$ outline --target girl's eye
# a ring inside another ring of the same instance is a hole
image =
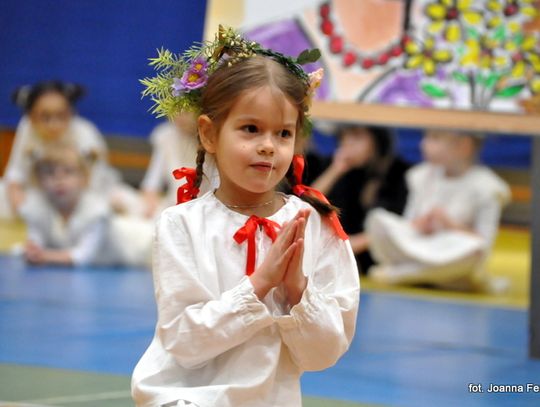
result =
[[[249,133],[257,133],[258,131],[258,130],[257,126],[253,125],[247,125],[243,127],[243,130]]]
[[[292,132],[288,130],[285,129],[280,132],[280,136],[284,138],[288,138],[292,137]]]

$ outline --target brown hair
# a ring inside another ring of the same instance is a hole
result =
[[[230,65],[225,63],[210,76],[206,86],[202,93],[201,106],[201,114],[207,115],[219,129],[226,119],[234,104],[243,92],[265,86],[271,86],[281,91],[296,108],[298,112],[298,117],[296,125],[296,139],[303,137],[304,125],[306,119],[307,103],[307,84],[290,72],[280,63],[269,57],[255,56]],[[300,198],[311,204],[322,215],[330,214],[335,208],[315,198],[308,197],[303,194]],[[203,166],[205,158],[205,150],[199,142],[196,163],[196,169],[197,177],[195,183],[199,188],[203,175]],[[292,162],[286,177],[293,187],[296,183],[292,174]]]

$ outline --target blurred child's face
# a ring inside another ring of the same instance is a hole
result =
[[[67,99],[61,94],[54,92],[50,92],[42,95],[35,102],[30,113],[30,119],[34,128],[40,137],[46,142],[58,140],[67,131],[72,115],[71,107]]]
[[[433,164],[445,166],[451,158],[453,151],[453,147],[450,138],[451,137],[447,132],[433,131],[428,131],[423,137],[421,143],[421,150],[425,160]]]
[[[43,164],[39,171],[38,177],[40,185],[53,206],[59,209],[67,209],[73,207],[77,202],[86,185],[86,176],[83,170],[76,154],[68,154],[62,162],[55,163]]]
[[[193,113],[189,112],[183,112],[178,114],[174,118],[174,122],[177,127],[183,132],[189,135],[196,135],[197,125],[196,119]]]
[[[370,133],[368,129],[359,127],[345,129],[341,134],[339,147],[347,156],[349,162],[352,167],[361,167],[367,164],[375,155],[375,146],[372,134]]]
[[[442,166],[446,168],[451,168],[454,164],[473,160],[475,151],[473,142],[471,138],[467,136],[454,133],[450,131],[428,131],[424,136],[421,143],[421,149],[425,160],[434,164]]]
[[[246,91],[240,95],[219,130],[219,134],[212,136],[210,143],[202,141],[208,152],[215,154],[221,182],[220,189],[225,189],[237,195],[244,193],[263,193],[274,189],[285,175],[290,165],[294,152],[298,110],[279,90],[267,86],[260,88]]]

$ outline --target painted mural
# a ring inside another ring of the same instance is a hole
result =
[[[359,101],[398,105],[512,112],[540,113],[540,0],[344,0],[320,1],[308,0],[263,2],[259,0],[234,1],[214,0],[209,3],[209,24],[218,21],[238,27],[249,37],[273,49],[292,55],[297,55],[306,48],[318,47],[324,58],[309,69],[324,67],[327,77],[318,94],[319,99],[338,101]]]

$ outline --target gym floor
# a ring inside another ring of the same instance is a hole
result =
[[[500,233],[488,266],[491,273],[510,278],[510,290],[502,295],[456,293],[417,288],[411,289],[381,287],[364,278],[356,337],[350,349],[335,367],[322,372],[307,372],[302,379],[305,407],[354,407],[371,405],[396,406],[540,406],[540,392],[527,391],[527,383],[540,385],[540,361],[530,360],[527,354],[528,332],[527,306],[528,302],[529,234],[526,230],[505,229]],[[0,224],[0,297],[0,406],[132,406],[129,389],[130,373],[153,336],[155,313],[151,273],[142,269],[30,267],[19,257],[7,254],[13,243],[24,239],[24,231],[19,224]],[[504,393],[488,393],[489,385],[524,385],[524,392]]]

